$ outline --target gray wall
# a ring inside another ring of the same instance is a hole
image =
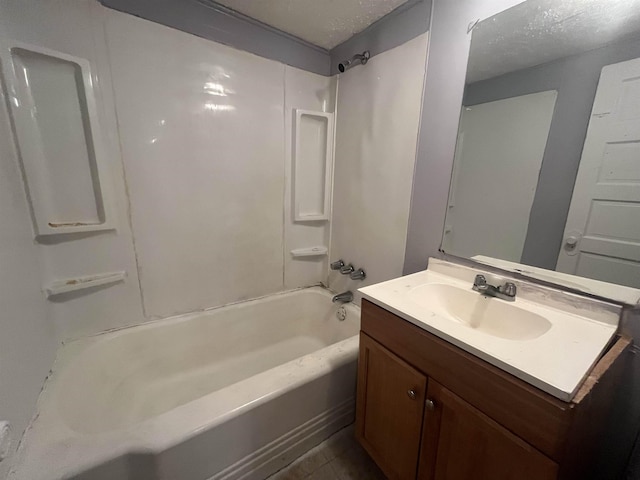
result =
[[[431,0],[411,0],[376,22],[360,33],[329,51],[316,46],[229,9],[212,1],[202,0],[99,0],[104,6],[130,14],[264,57],[315,73],[327,76],[337,74],[337,64],[341,61],[368,49],[373,56],[400,45],[428,30],[431,8]]]
[[[574,185],[601,70],[606,65],[640,57],[640,37],[629,40],[534,67],[468,85],[465,91],[464,105],[472,105],[549,90],[558,90],[558,96],[532,208],[521,263],[554,270],[560,249]]]

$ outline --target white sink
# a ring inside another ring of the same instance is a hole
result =
[[[616,333],[620,311],[619,307],[515,279],[518,289],[514,302],[485,296],[471,289],[476,275],[483,272],[473,268],[436,259],[430,259],[428,270],[359,289],[364,298],[390,311],[421,328],[565,401],[571,400],[585,377]],[[503,284],[506,278],[486,278],[493,285]]]
[[[420,305],[446,318],[460,323],[468,327],[492,336],[513,340],[529,340],[537,338],[547,332],[552,326],[551,322],[542,316],[514,305],[504,300],[488,297],[474,291],[470,288],[464,289],[453,285],[433,283],[419,286],[407,292],[410,299]]]

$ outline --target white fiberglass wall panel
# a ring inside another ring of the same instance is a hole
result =
[[[330,278],[330,286],[338,291],[356,288],[402,275],[422,95],[428,36],[424,34],[404,44],[374,57],[366,65],[355,67],[339,75],[335,156],[333,218],[331,251],[333,260],[340,258],[358,268],[364,268],[367,274],[366,281],[352,281],[346,276],[332,271]]]
[[[130,195],[132,222],[146,316],[164,316],[232,302],[281,290],[283,283],[284,97],[284,65],[146,21],[113,12],[107,17],[106,24],[123,157]]]

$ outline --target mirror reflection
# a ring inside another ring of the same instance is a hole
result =
[[[640,287],[640,0],[617,0],[529,0],[478,24],[473,30],[449,201],[442,243],[443,252],[467,258],[489,257],[634,287]]]

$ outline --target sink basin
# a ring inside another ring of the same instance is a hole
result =
[[[552,324],[546,318],[500,299],[484,296],[470,289],[466,290],[449,284],[425,284],[416,287],[408,292],[408,297],[417,304],[445,318],[486,334],[505,339],[523,341],[538,338],[549,330]]]

